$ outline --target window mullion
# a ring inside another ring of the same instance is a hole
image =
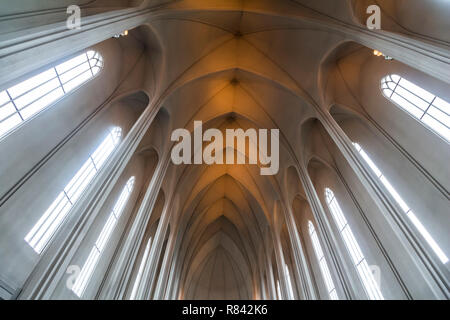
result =
[[[5,91],[7,94],[10,100],[10,101],[14,107],[17,113],[20,117],[22,121],[25,121],[20,112],[20,111],[16,105],[10,94],[8,90],[5,90]],[[3,120],[10,118],[12,115],[8,117]]]
[[[60,76],[56,68],[57,67],[54,67],[55,73],[56,71],[57,78],[59,82],[64,94],[66,94],[66,92],[64,88],[63,84],[60,78]]]

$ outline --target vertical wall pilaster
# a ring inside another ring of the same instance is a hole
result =
[[[305,254],[303,248],[298,232],[291,206],[286,206],[285,214],[286,222],[287,227],[294,257],[294,270],[297,274],[295,278],[299,292],[298,293],[300,298],[306,300],[317,299],[317,289],[312,278],[310,267],[308,263],[307,258]]]

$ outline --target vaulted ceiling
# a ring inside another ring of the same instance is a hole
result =
[[[177,238],[176,261],[181,283],[180,297],[196,299],[221,298],[253,298],[260,256],[273,254],[263,250],[273,235],[269,230],[285,230],[279,203],[300,202],[305,197],[293,167],[303,159],[303,151],[309,143],[306,139],[315,139],[312,132],[300,139],[302,129],[316,132],[313,120],[317,109],[325,106],[329,66],[344,56],[359,51],[370,58],[371,50],[353,42],[332,23],[338,22],[350,27],[362,28],[360,6],[356,1],[289,0],[204,0],[189,1],[162,1],[161,9],[151,22],[132,31],[132,35],[144,43],[153,58],[145,79],[153,91],[154,97],[160,100],[161,110],[169,119],[165,125],[171,128],[186,128],[192,132],[194,120],[203,122],[203,129],[216,128],[222,130],[236,128],[280,128],[280,170],[277,176],[261,176],[257,165],[194,165],[170,166],[164,186],[165,194],[176,194],[176,211],[172,216],[171,224],[177,225]],[[387,1],[379,1],[380,5],[391,13],[388,17],[398,16],[399,22],[411,20]],[[403,29],[391,19],[388,26],[398,29]],[[412,6],[420,5],[421,1],[410,1]],[[280,234],[286,238],[286,230]],[[289,258],[290,252],[283,252]]]

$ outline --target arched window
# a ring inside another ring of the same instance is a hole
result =
[[[118,144],[120,140],[122,129],[116,126],[107,136],[95,151],[91,154],[87,160],[57,197],[44,214],[26,236],[25,239],[32,248],[39,254],[41,254],[59,227],[67,216],[73,206],[86,188],[92,181],[105,162],[112,153]]]
[[[69,92],[96,76],[103,66],[103,60],[100,53],[90,50],[60,64],[59,64],[8,89],[0,92],[0,138],[50,105],[62,97]]]
[[[351,230],[337,200],[334,195],[333,191],[326,187],[325,192],[326,201],[330,210],[350,256],[368,296],[372,300],[383,300],[384,298],[368,264]]]
[[[147,243],[140,265],[133,288],[130,298],[130,300],[134,300],[136,297],[138,288],[141,281],[144,269],[145,266],[148,258],[149,253],[151,248],[152,238],[150,237]]]
[[[364,150],[358,143],[352,143],[375,174],[380,180],[398,204],[402,209],[413,224],[421,234],[439,258],[443,264],[447,263],[449,259],[440,247],[435,241],[414,213],[408,206],[395,189],[378,168],[369,156]]]
[[[318,260],[323,279],[327,288],[329,296],[331,300],[339,300],[336,290],[325,258],[316,232],[314,226],[311,221],[308,221],[308,226],[309,234],[311,238],[315,254]]]
[[[434,131],[449,142],[450,140],[450,104],[442,99],[401,77],[397,75],[393,74],[385,77],[381,80],[381,88],[384,95],[414,117]]]
[[[134,186],[135,177],[131,177],[126,184],[121,193],[108,219],[94,245],[87,259],[72,288],[72,290],[78,297],[82,296],[93,273],[103,251],[121,215]]]

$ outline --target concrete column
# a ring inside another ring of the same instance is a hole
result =
[[[176,246],[174,242],[174,246],[169,267],[167,285],[165,291],[164,298],[165,300],[169,300],[176,299],[176,290],[175,290],[177,286],[176,269],[176,259],[177,257],[175,247],[176,249]],[[176,235],[176,228],[174,231],[174,235]],[[175,228],[178,226],[174,226]],[[176,243],[175,239],[174,240]]]
[[[273,274],[273,269],[271,260],[270,255],[267,255],[266,253],[266,274],[268,282],[269,289],[269,293],[271,297],[272,300],[277,300],[277,295],[276,286]]]
[[[314,283],[311,272],[309,263],[305,254],[304,253],[303,246],[300,239],[291,206],[286,205],[287,210],[284,210],[285,215],[286,223],[290,240],[292,247],[294,262],[294,267],[292,271],[296,273],[295,280],[297,284],[299,298],[305,300],[317,299],[317,289]]]
[[[146,228],[151,217],[161,186],[169,161],[160,161],[151,180],[131,227],[120,246],[117,250],[113,260],[110,264],[109,272],[105,276],[96,298],[101,299],[115,299],[113,300],[125,299],[127,291],[130,287],[130,281],[132,276],[132,272],[138,256],[139,249],[144,238]]]
[[[283,252],[281,244],[281,240],[279,235],[276,230],[274,235],[273,237],[274,241],[275,260],[276,260],[281,290],[282,295],[284,300],[292,300],[292,298],[289,290],[288,285],[287,277],[285,269],[285,261]]]
[[[158,300],[163,299],[166,291],[168,291],[168,281],[169,271],[171,267],[172,257],[173,259],[174,250],[176,239],[173,232],[169,236],[169,240],[162,264],[160,273],[155,290],[153,298],[154,300]]]
[[[142,279],[141,283],[139,285],[138,292],[136,298],[143,300],[150,299],[150,295],[153,288],[155,284],[158,265],[167,230],[169,223],[171,210],[169,210],[169,205],[170,201],[166,200],[163,210],[153,242],[149,255],[149,259],[147,263],[143,272]]]
[[[263,272],[260,271],[259,273],[260,277],[261,299],[264,300],[268,300],[266,288],[266,284],[264,279],[264,275]]]
[[[125,168],[148,129],[157,113],[158,109],[155,105],[150,104],[142,114],[133,127],[105,165],[91,185],[85,191],[82,196],[72,208],[72,212],[66,223],[64,224],[42,256],[39,262],[27,280],[21,293],[18,299],[50,299],[53,291],[64,275],[71,260],[81,244],[85,235],[89,229],[121,174]]]
[[[321,121],[324,127],[347,161],[364,187],[371,196],[395,233],[407,251],[417,263],[417,268],[434,293],[436,298],[441,299],[450,299],[450,292],[446,281],[448,272],[445,265],[442,264],[429,246],[423,245],[424,241],[417,230],[413,227],[402,209],[379,179],[375,175],[371,169],[352,144],[352,142],[334,119],[329,112],[320,109],[319,112]]]

